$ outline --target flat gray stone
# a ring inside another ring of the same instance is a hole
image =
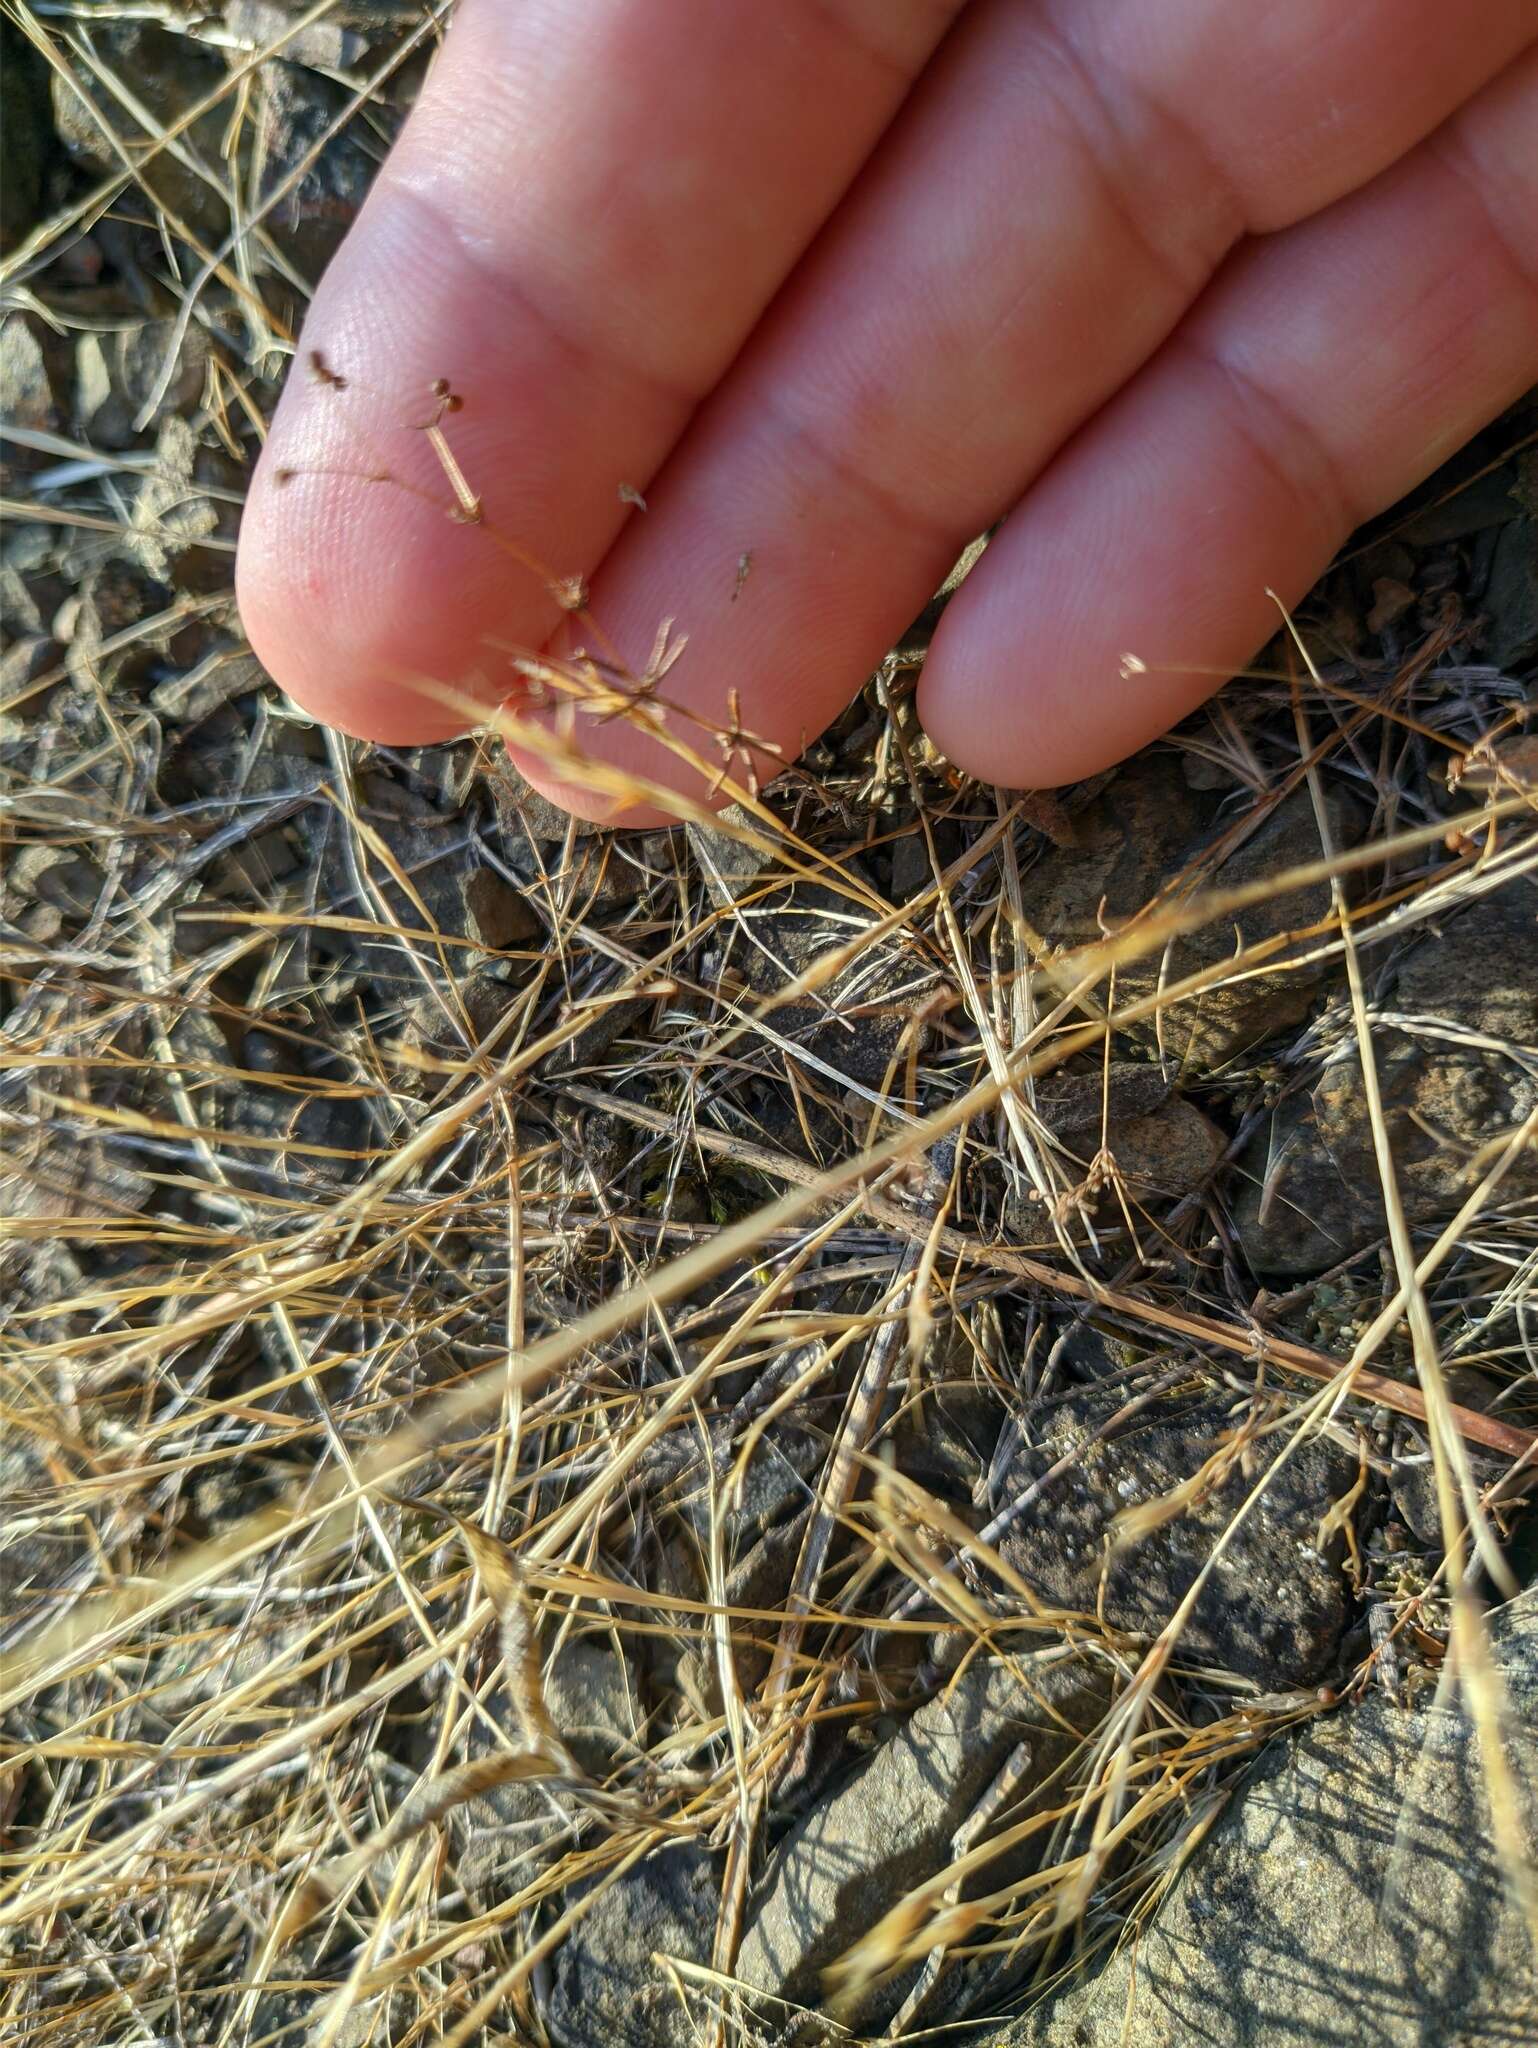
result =
[[[1105,1710],[1109,1694],[1103,1674],[1083,1661],[1034,1662],[1028,1655],[1009,1665],[975,1660],[952,1686],[925,1704],[857,1773],[794,1827],[777,1853],[742,1945],[736,1970],[741,1982],[812,2010],[824,2004],[823,1972],[911,1889],[951,1862],[954,1839],[1019,1743],[1031,1744],[1030,1782],[1039,1784],[1065,1761],[1076,1745],[1071,1729],[1089,1733]],[[879,1988],[858,2017],[859,2027],[870,2030],[897,2009],[912,1974]],[[1023,1861],[1012,1854],[1008,1868],[1024,1876],[1042,1843],[1032,1838]],[[1032,1806],[1029,1787],[1010,1804],[1010,1820],[1023,1819]]]
[[[723,1859],[694,1841],[663,1845],[596,1899],[552,1959],[551,1986],[544,2017],[555,2048],[692,2048],[704,2035],[686,2000],[681,1999],[659,1956],[701,1963],[708,1962],[719,1903]]]
[[[996,2048],[1512,2048],[1538,2040],[1538,1975],[1529,1933],[1496,1864],[1479,1751],[1461,1708],[1406,1710],[1376,1695],[1272,1747],[1159,1908],[1134,1954],[1129,1944],[1095,1977],[986,2038]],[[1530,1855],[1538,1849],[1538,1593],[1529,1592],[1494,1619],[1493,1637],[1513,1708],[1506,1753],[1523,1793]]]

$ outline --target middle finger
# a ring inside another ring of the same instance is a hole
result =
[[[666,688],[701,717],[725,724],[729,692],[738,691],[746,724],[792,756],[828,722],[928,596],[964,542],[1005,509],[1063,443],[1156,350],[1238,241],[1315,211],[1393,162],[1534,36],[1533,9],[1522,0],[1492,0],[1473,35],[1466,15],[1429,0],[1374,0],[1343,11],[1330,0],[1255,12],[1217,0],[1174,0],[1156,10],[1118,0],[1079,0],[1072,8],[988,0],[968,13],[868,170],[649,494],[650,515],[624,537],[594,580],[593,616],[636,666],[667,617],[690,637]],[[595,752],[676,787],[691,780],[672,758],[620,722],[581,734]],[[605,810],[542,775],[536,754],[518,754],[528,774],[579,809]]]

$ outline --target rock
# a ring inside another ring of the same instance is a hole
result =
[[[409,1042],[432,1049],[447,1057],[463,1056],[465,1049],[461,1011],[474,1045],[485,1043],[519,997],[516,989],[484,966],[478,966],[455,981],[453,993],[447,988],[421,989],[407,1000],[403,1014],[403,1034]]]
[[[531,839],[558,850],[570,835],[573,840],[607,837],[602,827],[569,814],[536,790],[506,758],[498,761],[491,785],[504,838],[515,860],[526,858],[527,842]]]
[[[1039,1442],[1021,1448],[1000,1494],[1013,1500],[1069,1452],[1081,1452],[1001,1539],[1004,1557],[1050,1604],[1072,1610],[1101,1613],[1112,1627],[1151,1637],[1167,1622],[1211,1555],[1274,1446],[1265,1442],[1218,1475],[1193,1506],[1131,1543],[1113,1549],[1113,1520],[1121,1511],[1163,1500],[1218,1453],[1237,1421],[1230,1399],[1168,1397],[1141,1411],[1119,1436],[1096,1436],[1126,1396],[1123,1387],[1088,1388],[1049,1411]],[[1213,1666],[1272,1688],[1316,1683],[1332,1667],[1348,1612],[1342,1574],[1314,1547],[1320,1520],[1357,1477],[1357,1462],[1319,1440],[1297,1451],[1226,1545],[1186,1627],[1177,1654],[1182,1663]]]
[[[601,1783],[638,1749],[645,1721],[631,1666],[600,1638],[576,1638],[563,1643],[543,1669],[543,1697],[551,1719],[584,1771]],[[475,1798],[456,1812],[452,1826],[459,1842],[457,1875],[468,1888],[483,1895],[516,1888],[518,1869],[540,1850],[540,1838],[564,1826],[551,1796],[539,1785],[514,1781]],[[507,1744],[500,1743],[483,1721],[473,1724],[468,1744],[472,1759],[497,1748],[522,1746],[514,1714],[506,1692],[499,1686],[483,1696],[490,1719],[507,1731]]]
[[[626,1757],[634,1757],[644,1728],[644,1715],[637,1697],[636,1681],[628,1663],[602,1638],[576,1638],[562,1643],[544,1670],[544,1701],[552,1721],[583,1769],[596,1780],[607,1779]]]
[[[1375,1027],[1374,1048],[1399,1193],[1411,1225],[1437,1223],[1453,1213],[1470,1191],[1469,1165],[1492,1141],[1520,1124],[1538,1105],[1538,1079],[1525,1059],[1450,1039],[1448,1029],[1502,1039],[1518,1050],[1538,1044],[1538,914],[1529,891],[1520,883],[1473,901],[1416,940],[1399,968],[1392,1013],[1438,1025],[1442,1035],[1426,1036],[1386,1022]],[[1387,1229],[1359,1055],[1350,1049],[1326,1067],[1309,1091],[1287,1099],[1240,1160],[1234,1222],[1246,1256],[1259,1274],[1294,1275],[1320,1271],[1362,1249]],[[1538,1154],[1531,1147],[1509,1172],[1505,1187],[1513,1195],[1538,1186]]]
[[[1102,1673],[1081,1661],[1043,1661],[1024,1655],[1005,1663],[974,1659],[951,1686],[921,1707],[847,1782],[796,1824],[775,1855],[741,1947],[736,1973],[746,1985],[813,2009],[824,2003],[823,1972],[906,1894],[952,1861],[954,1840],[1019,1744],[1031,1745],[1028,1783],[1039,1784],[1072,1754],[1078,1733],[1089,1734],[1105,1710],[1109,1696]],[[878,2027],[899,2007],[914,1977],[911,1971],[873,1992],[857,2018],[862,2031]],[[1008,1858],[1009,1870],[1025,1875],[1043,1843],[1034,1837]],[[1011,1821],[1028,1816],[1032,1796],[1028,1790],[1009,1806]],[[1002,1866],[992,1866],[983,1877],[984,1887],[997,1887]]]
[[[544,842],[541,849],[545,873],[550,877],[550,893],[557,903],[586,920],[606,906],[632,904],[659,886],[671,888],[676,881],[679,840],[672,830],[615,834],[574,841],[569,852],[564,842]],[[522,872],[536,873],[523,833],[515,832],[510,849],[513,864]]]
[[[1479,1751],[1462,1706],[1406,1711],[1375,1693],[1271,1746],[1145,1929],[1097,1974],[990,2037],[1001,2048],[1295,2048],[1350,2041],[1352,2048],[1505,2048],[1538,2037],[1538,1975],[1529,1931],[1502,1875],[1494,1848]],[[1512,1705],[1506,1752],[1523,1796],[1529,1856],[1538,1852],[1538,1594],[1529,1593],[1493,1618],[1492,1637]]]
[[[6,699],[18,694],[58,665],[60,652],[58,644],[45,634],[15,639],[0,652],[0,692]],[[18,733],[26,728],[11,712],[8,716],[7,727],[13,719]]]
[[[1538,791],[1538,731],[1512,735],[1474,750],[1449,768],[1448,779],[1450,788],[1465,791],[1469,796],[1509,795],[1522,791]]]
[[[662,2048],[693,2043],[686,2015],[654,1951],[704,1962],[710,1953],[719,1898],[722,1858],[691,1841],[660,1849],[606,1890],[599,1890],[552,1959],[545,2021],[555,2048]],[[638,1750],[646,1723],[630,1666],[600,1637],[565,1641],[544,1669],[545,1707],[584,1770],[601,1783]],[[563,1794],[531,1784],[511,1783],[470,1802],[455,1817],[458,1875],[473,1894],[489,1900],[504,1896],[534,1875],[552,1836],[569,1846],[568,1823],[560,1817]],[[500,1688],[483,1696],[489,1714],[512,1727],[510,1705]],[[578,1903],[594,1887],[577,1884],[561,1894],[562,1911]],[[471,1753],[484,1754],[492,1745],[484,1726],[471,1731]]]
[[[374,773],[360,779],[360,807],[370,826],[382,838],[441,933],[489,951],[505,950],[543,933],[543,925],[529,897],[462,843],[462,825],[390,777]],[[422,911],[375,859],[370,863],[379,892],[404,927],[422,928]]]
[[[1120,1060],[1104,1071],[1050,1075],[1036,1084],[1035,1109],[1040,1120],[1065,1149],[1086,1167],[1095,1157],[1104,1138],[1122,1175],[1130,1182],[1161,1192],[1185,1193],[1204,1184],[1223,1154],[1228,1142],[1224,1132],[1193,1103],[1174,1091],[1158,1065]]]
[[[1172,1098],[1172,1084],[1157,1064],[1124,1060],[1113,1061],[1107,1069],[1097,1060],[1081,1069],[1058,1069],[1035,1082],[1034,1105],[1038,1117],[1057,1140],[1078,1150],[1098,1145],[1103,1122],[1108,1125],[1113,1147],[1120,1127],[1129,1120],[1154,1116]]]
[[[297,63],[274,57],[261,67],[252,173],[260,204],[298,175],[266,217],[265,227],[289,259],[309,278],[317,279],[360,210],[376,167],[371,157],[345,125],[338,133],[338,120],[350,98],[348,88]],[[382,93],[370,109],[379,144],[388,146],[400,116]],[[331,32],[343,36],[348,32],[334,26]]]
[[[1400,1424],[1407,1440],[1403,1450],[1417,1455],[1395,1455],[1389,1486],[1393,1508],[1412,1538],[1430,1552],[1441,1553],[1445,1534],[1427,1433],[1423,1425]],[[1502,1389],[1500,1384],[1474,1367],[1455,1366],[1445,1372],[1446,1391],[1450,1402],[1481,1412],[1491,1412]],[[1476,1483],[1482,1489],[1494,1485],[1502,1476],[1502,1461],[1472,1443],[1464,1446]]]
[[[545,927],[527,894],[496,870],[482,865],[458,877],[463,935],[487,951],[509,950],[541,936]]]
[[[272,2048],[311,2048],[323,2040],[329,2048],[405,2048],[412,2038],[415,2001],[409,1993],[396,1991],[362,1997],[322,1959],[336,1945],[327,1928],[308,1930],[288,1952],[285,1970],[275,1974],[278,1988],[263,1988],[254,1999],[249,2020],[242,2029],[245,2040]],[[347,2001],[347,2015],[333,2027],[329,2017],[339,1996]]]
[[[268,904],[274,901],[281,883],[298,872],[305,863],[297,842],[299,835],[282,825],[269,830],[249,833],[237,844],[208,863],[205,871],[211,908],[213,901]],[[210,922],[217,931],[223,922],[215,916]]]
[[[1432,551],[1450,542],[1465,541],[1482,532],[1508,524],[1519,510],[1519,465],[1505,460],[1489,461],[1491,448],[1476,442],[1459,451],[1410,495],[1421,504],[1406,517],[1402,509],[1388,521],[1396,540],[1416,551]],[[1497,453],[1502,443],[1498,434],[1491,439]]]
[[[330,1092],[321,1076],[313,1077],[288,1066],[288,1047],[263,1031],[248,1031],[241,1042],[241,1065],[247,1072],[273,1075],[272,1086],[249,1081],[227,1098],[220,1122],[225,1131],[262,1140],[261,1149],[243,1155],[238,1144],[231,1147],[236,1159],[248,1158],[267,1171],[278,1165],[291,1181],[301,1184],[351,1182],[366,1173],[380,1141],[367,1102],[350,1091]]]
[[[178,338],[173,320],[147,320],[111,334],[81,334],[75,347],[75,421],[83,437],[98,448],[123,449],[141,446],[140,413],[150,407],[146,427],[156,427],[195,407],[203,392],[209,344],[203,330],[194,323]],[[184,491],[191,474],[190,453],[182,476],[182,440],[164,449],[161,460],[167,465],[166,483]],[[171,375],[162,396],[154,401],[168,350],[176,349]],[[186,447],[192,448],[192,429],[181,423]],[[153,473],[140,488],[140,498],[155,481]]]
[[[176,635],[173,593],[130,559],[114,554],[87,575],[68,619],[57,617],[54,626],[60,638],[67,638],[64,666],[85,701],[95,703],[103,690],[132,693],[158,673],[158,660],[169,653]],[[126,628],[142,625],[145,630],[129,635]],[[122,634],[123,644],[108,648]]]
[[[200,449],[191,425],[175,415],[163,419],[157,436],[155,468],[143,478],[135,495],[127,543],[129,551],[151,577],[184,591],[203,592],[228,583],[229,555],[219,543],[233,539],[232,507],[198,487],[212,480],[213,459]]]
[[[166,721],[185,726],[197,725],[230,701],[263,687],[267,678],[255,656],[241,646],[220,642],[209,649],[192,668],[173,675],[156,684],[148,696],[152,708]]]
[[[214,1650],[196,1638],[172,1638],[154,1661],[154,1684],[167,1712],[181,1716],[196,1706],[224,1698],[238,1688],[264,1680],[261,1708],[241,1727],[244,1740],[260,1740],[265,1714],[283,1705],[301,1706],[307,1696],[302,1680],[285,1693],[278,1679],[283,1667],[302,1664],[307,1646],[303,1626],[280,1614],[256,1620],[232,1645],[221,1644]],[[207,1527],[235,1523],[244,1508],[238,1489],[230,1489],[222,1478],[207,1481],[198,1489],[197,1512]],[[232,1717],[225,1725],[237,1726]]]
[[[776,881],[773,862],[722,831],[690,823],[686,829],[705,889],[719,907],[738,913],[721,923],[728,968],[746,984],[749,1010],[760,1007],[751,998],[773,998],[831,953],[843,950],[877,922],[874,912],[828,886],[798,880]],[[881,1088],[894,1060],[903,1056],[928,977],[907,952],[899,934],[887,934],[861,949],[831,980],[809,994],[767,1009],[764,1027],[801,1048],[818,1065],[867,1088]]]
[[[304,11],[269,0],[230,0],[224,19],[231,39],[252,52],[265,49],[282,38],[284,57],[289,64],[301,64],[332,71],[348,71],[367,54],[368,44],[363,36],[334,15],[296,27],[296,13]]]
[[[190,593],[214,590],[229,580],[229,554],[206,543],[229,538],[229,509],[200,490],[196,472],[202,467],[195,435],[184,419],[162,420],[156,444],[156,467],[139,483],[127,534],[127,550],[148,575]]]
[[[0,417],[5,425],[57,433],[68,421],[67,386],[63,383],[56,340],[40,319],[20,312],[7,315],[0,325]]]
[[[1517,884],[1480,897],[1426,929],[1399,966],[1396,987],[1399,1010],[1441,1018],[1474,1031],[1506,1039],[1526,1050],[1538,1041],[1538,903],[1530,887]]]
[[[324,741],[317,727],[279,716],[260,721],[228,702],[199,713],[199,723],[176,733],[161,774],[161,788],[168,801],[201,803],[283,798],[317,790],[326,777]],[[334,807],[319,801],[307,823],[302,811],[296,825],[312,847],[325,849],[325,858],[335,859],[336,831]],[[156,672],[200,666],[207,652],[207,640],[200,640],[190,649],[185,665],[175,647],[166,664],[156,664]],[[197,946],[189,927],[187,942]]]
[[[64,845],[39,842],[21,846],[10,859],[3,882],[3,900],[6,919],[36,944],[47,945],[78,932],[93,913],[101,896],[102,876],[88,856]]]
[[[887,892],[894,903],[909,903],[934,886],[935,870],[924,834],[916,824],[897,838],[891,849]],[[965,837],[959,824],[954,820],[941,816],[930,818],[930,831],[935,843],[935,857],[942,872],[965,851]]]
[[[1112,1130],[1112,1150],[1118,1166],[1127,1181],[1161,1193],[1184,1196],[1202,1188],[1222,1157],[1228,1143],[1225,1133],[1192,1102],[1174,1094],[1156,1114],[1124,1118]]]
[[[1328,970],[1319,963],[1306,963],[1269,969],[1263,976],[1202,994],[1162,1023],[1165,1049],[1190,1063],[1211,1065],[1292,1027],[1308,1016]],[[1233,919],[1210,924],[1173,949],[1168,973],[1181,974],[1228,959],[1240,942],[1252,947],[1328,918],[1331,906],[1328,883],[1320,882],[1264,900]],[[1271,817],[1215,869],[1210,885],[1220,890],[1241,889],[1321,859],[1321,840],[1309,792],[1300,786],[1276,808]],[[1331,838],[1338,851],[1354,845],[1363,833],[1363,815],[1353,800],[1327,784],[1324,804]],[[1302,940],[1279,956],[1283,961],[1309,950],[1314,941]],[[1157,975],[1157,962],[1146,968],[1146,987],[1151,991]],[[1118,976],[1118,991],[1130,996],[1133,984]]]
[[[922,1405],[907,1402],[901,1407],[891,1429],[900,1470],[930,1493],[964,1511],[973,1502],[986,1473],[1007,1412],[992,1390],[965,1379],[937,1385],[925,1378]],[[952,1339],[953,1325],[940,1333],[942,1344]]]
[[[44,1112],[40,1112],[8,1131],[5,1158],[5,1194],[8,1218],[41,1217],[55,1221],[75,1217],[127,1216],[143,1209],[152,1196],[153,1182],[128,1162],[135,1156],[106,1138],[85,1134],[52,1111]],[[49,1250],[64,1255],[47,1261],[55,1278],[66,1278],[76,1266],[62,1239]],[[34,1288],[34,1299],[58,1299],[51,1283],[40,1295]]]
[[[577,1001],[559,1020],[565,1024],[573,1014],[586,1018],[572,1035],[545,1057],[537,1071],[566,1076],[597,1066],[618,1038],[627,1033],[652,1006],[646,998],[606,998],[600,993],[593,1001]],[[625,1147],[627,1154],[634,1149],[634,1133],[632,1129]]]
[[[0,631],[11,637],[39,637],[47,631],[54,611],[63,596],[64,586],[57,569],[57,533],[43,522],[9,519],[0,535]]]
[[[229,124],[229,103],[221,91],[228,83],[228,67],[220,54],[190,37],[143,22],[93,23],[92,42],[101,75],[77,59],[52,75],[53,120],[61,143],[92,178],[123,174],[124,164],[144,155],[145,123],[128,112],[103,81],[108,75],[121,83],[158,126],[179,129],[180,151],[162,148],[137,166],[128,193],[139,211],[165,209],[212,246],[228,228],[228,212],[220,180],[230,174],[221,153]],[[187,111],[200,104],[208,109],[189,127],[181,126]],[[190,160],[199,159],[206,176]]]
[[[662,1846],[598,1896],[554,1955],[544,2019],[555,2048],[696,2048],[702,2032],[690,2008],[706,2009],[698,1989],[682,2001],[656,1955],[708,1963],[720,1897],[722,1857],[691,1841]]]
[[[1104,898],[1107,921],[1113,924],[1134,916],[1176,875],[1208,829],[1209,808],[1199,802],[1174,754],[1153,751],[1126,764],[1077,818],[1077,846],[1047,848],[1022,879],[1026,914],[1052,945],[1074,946],[1102,936],[1096,910]]]
[[[1195,895],[1240,888],[1320,858],[1319,838],[1307,789],[1296,789],[1224,860],[1205,853],[1222,837],[1174,754],[1155,752],[1132,759],[1076,820],[1078,844],[1049,847],[1024,879],[1025,913],[1050,944],[1067,949],[1095,943],[1109,929],[1126,926],[1155,901],[1169,910]],[[1203,1071],[1301,1021],[1311,1010],[1323,968],[1300,960],[1257,977],[1205,990],[1163,1011],[1159,1039],[1168,1060]],[[1117,975],[1117,1001],[1124,1007],[1166,984],[1232,957],[1240,941],[1251,947],[1329,915],[1329,887],[1321,883],[1254,904],[1235,919],[1215,922],[1175,940],[1166,953],[1122,966]],[[1353,844],[1361,826],[1354,804],[1331,794],[1330,823],[1338,846]],[[1139,1035],[1154,1036],[1151,1019]],[[1306,951],[1301,943],[1280,959]]]
[[[731,1417],[721,1417],[711,1425],[710,1454],[715,1476],[707,1471],[702,1445],[688,1435],[675,1435],[660,1439],[646,1468],[649,1486],[657,1493],[659,1509],[664,1504],[688,1524],[697,1547],[709,1544],[714,1518],[720,1514],[723,1539],[730,1555],[798,1514],[813,1496],[813,1480],[826,1458],[826,1445],[816,1431],[789,1423],[773,1426],[763,1434],[738,1482],[723,1500],[724,1475],[736,1472],[737,1443]],[[786,1381],[811,1363],[813,1353],[792,1351],[783,1370]]]
[[[754,1694],[769,1670],[777,1624],[752,1618],[759,1612],[783,1613],[811,1511],[809,1506],[729,1551],[723,1586],[725,1603],[732,1611],[731,1656],[738,1689],[745,1697]],[[714,1640],[702,1630],[697,1613],[678,1616],[678,1633],[654,1644],[652,1671],[660,1695],[675,1692],[677,1714],[684,1724],[713,1719],[724,1711],[720,1669]],[[698,1563],[698,1553],[675,1540],[659,1568],[657,1591],[676,1589],[695,1601],[711,1597],[707,1576]]]

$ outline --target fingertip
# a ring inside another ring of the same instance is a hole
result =
[[[679,824],[679,814],[614,786],[614,770],[599,768],[598,779],[587,781],[574,772],[557,770],[542,744],[539,728],[522,718],[515,729],[505,717],[499,722],[509,761],[533,790],[552,804],[589,824],[613,830],[647,830]]]
[[[1105,642],[1076,646],[1047,629],[1035,635],[1018,623],[975,617],[933,646],[918,688],[918,712],[926,733],[948,762],[984,782],[1011,789],[1051,789],[1082,781],[1121,761],[1159,736],[1218,685],[1218,679],[1194,678],[1186,671],[1162,672]]]
[[[543,340],[510,320],[410,196],[382,181],[319,287],[247,497],[237,560],[237,595],[250,643],[279,684],[310,714],[357,736],[397,744],[426,743],[464,732],[477,721],[464,699],[492,709],[509,691],[511,650],[538,648],[561,615],[535,557],[548,553],[562,569],[585,572],[623,508],[595,488],[579,492],[571,479],[603,473],[590,439],[574,429],[575,395]],[[431,435],[444,382],[459,401]],[[606,409],[592,405],[594,437],[615,424]]]
[[[480,697],[496,694],[489,676],[423,664],[400,606],[421,602],[408,572],[377,586],[366,552],[360,552],[358,531],[341,532],[335,486],[328,480],[289,475],[264,458],[254,478],[242,523],[234,577],[240,620],[254,653],[270,676],[304,712],[355,737],[387,744],[424,744],[460,735],[475,722],[464,706],[446,702],[431,677]],[[413,680],[412,655],[422,679]]]

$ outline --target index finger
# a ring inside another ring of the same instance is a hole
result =
[[[878,139],[961,0],[776,0],[773,6],[722,5],[720,0],[614,0],[582,7],[468,1],[368,202],[316,295],[301,345],[324,372],[290,379],[249,497],[237,575],[242,617],[256,650],[279,682],[312,713],[357,734],[392,741],[426,741],[463,725],[406,680],[417,673],[497,699],[507,686],[505,661],[464,672],[462,656],[488,636],[538,647],[559,616],[550,594],[490,546],[475,546],[438,511],[450,498],[420,424],[435,380],[447,379],[464,400],[455,447],[492,524],[567,578],[592,569],[627,516],[620,486],[643,487]],[[427,496],[369,485],[381,470]]]

